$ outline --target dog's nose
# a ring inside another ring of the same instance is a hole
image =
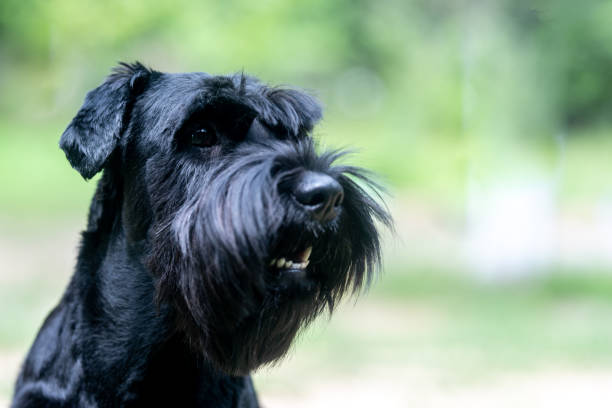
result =
[[[302,174],[294,188],[293,194],[296,200],[309,211],[314,220],[321,222],[331,221],[337,215],[339,207],[342,203],[344,196],[343,188],[335,179],[328,175],[321,173],[311,171],[307,171]]]

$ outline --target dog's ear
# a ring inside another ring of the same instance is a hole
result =
[[[133,64],[121,63],[101,85],[88,93],[82,106],[60,138],[59,144],[73,168],[77,170],[85,179],[91,178],[103,168],[108,158],[115,148],[127,124],[132,103],[136,95],[141,92],[152,71],[137,62]]]

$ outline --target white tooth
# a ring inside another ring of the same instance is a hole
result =
[[[276,264],[277,268],[282,268],[284,266],[285,262],[285,258],[280,258],[277,262]]]
[[[273,266],[276,262],[276,258],[272,259],[272,260],[269,265],[269,266]]]
[[[305,263],[303,262],[298,264],[297,263],[297,268],[300,269],[304,269],[305,267]]]
[[[304,252],[302,255],[302,261],[308,261],[312,251],[312,246],[309,246]]]
[[[291,262],[292,261],[286,261],[285,266],[285,268],[290,269],[290,268],[294,268],[296,264]]]
[[[304,269],[308,266],[310,261],[308,260],[306,260],[306,261],[302,263]]]

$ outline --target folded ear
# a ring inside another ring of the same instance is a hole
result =
[[[59,146],[64,151],[69,162],[85,179],[91,178],[103,168],[107,160],[117,145],[129,119],[129,110],[136,95],[140,92],[152,72],[139,63],[129,64],[121,63],[101,85],[88,93],[82,106],[60,138]]]

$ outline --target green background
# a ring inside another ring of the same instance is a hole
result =
[[[373,406],[384,394],[387,406],[563,406],[578,401],[587,407],[612,401],[612,368],[612,277],[610,270],[612,219],[612,121],[612,3],[603,1],[539,1],[345,0],[177,1],[3,0],[0,4],[0,405],[8,402],[18,366],[45,314],[61,295],[72,269],[79,235],[96,180],[86,182],[69,166],[57,145],[61,133],[79,107],[87,91],[97,86],[119,61],[139,61],[161,71],[203,71],[219,74],[246,71],[271,84],[289,84],[313,91],[325,106],[325,117],[313,134],[323,147],[354,147],[350,162],[373,169],[391,193],[387,200],[396,220],[396,235],[387,234],[385,272],[364,299],[346,304],[331,321],[322,319],[303,335],[291,355],[275,368],[261,370],[255,377],[265,406]],[[539,251],[520,242],[539,242],[540,233],[550,245]],[[496,231],[486,243],[473,239],[480,230]],[[524,237],[508,238],[524,223]],[[519,249],[502,251],[510,242]]]

